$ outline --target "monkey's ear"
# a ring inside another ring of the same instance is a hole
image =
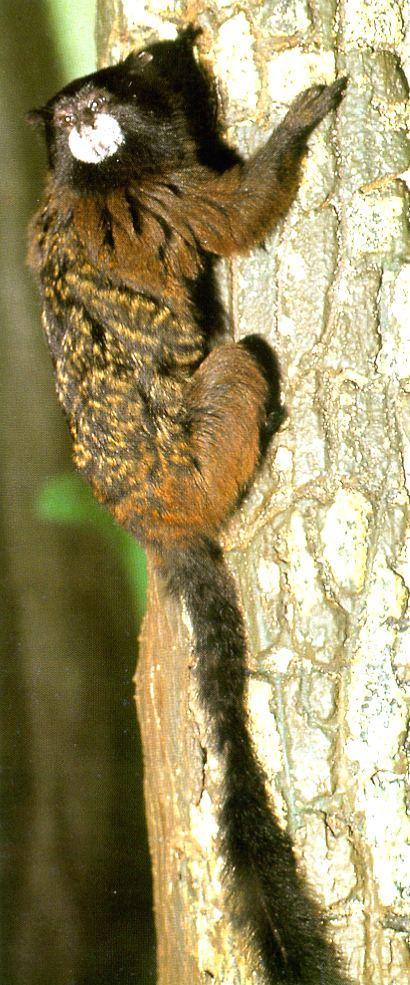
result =
[[[178,40],[184,43],[189,47],[193,47],[198,37],[203,33],[203,29],[200,26],[196,27],[192,22],[185,27],[178,31]]]
[[[40,108],[38,109],[34,109],[27,112],[25,118],[27,123],[32,126],[36,127],[45,125],[48,115],[48,114],[45,108]]]

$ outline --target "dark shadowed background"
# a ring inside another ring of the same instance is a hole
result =
[[[94,3],[82,0],[5,0],[0,8],[2,201],[1,218],[0,336],[1,410],[0,418],[1,496],[0,576],[2,601],[0,622],[2,737],[2,918],[1,985],[127,985],[154,981],[151,891],[142,796],[140,750],[134,711],[132,676],[136,660],[136,638],[145,598],[145,565],[140,549],[99,509],[71,468],[68,434],[55,397],[51,367],[41,331],[36,293],[25,265],[27,220],[37,206],[43,182],[44,156],[41,139],[25,125],[25,111],[39,105],[70,78],[95,68],[93,37]]]

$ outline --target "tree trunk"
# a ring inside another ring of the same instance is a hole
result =
[[[409,487],[410,267],[404,260],[408,246],[406,169],[409,163],[404,131],[409,14],[404,2],[349,0],[339,3],[219,3],[111,2],[100,0],[100,46],[103,60],[156,37],[170,37],[187,21],[203,27],[198,50],[217,78],[230,139],[246,154],[266,138],[294,96],[308,85],[348,73],[350,83],[336,122],[328,118],[312,137],[297,202],[264,249],[221,267],[221,280],[235,338],[256,331],[265,336],[279,354],[287,418],[251,491],[225,535],[226,556],[239,585],[249,636],[249,710],[256,747],[269,779],[276,810],[292,836],[302,869],[314,888],[353,981],[361,985],[405,985],[409,968],[404,936],[409,923],[405,755],[405,668],[410,646],[408,594],[410,583]],[[145,752],[147,813],[154,873],[160,985],[214,981],[231,985],[259,982],[226,917],[217,826],[220,775],[190,675],[190,639],[181,611],[165,599],[153,571],[137,679],[137,702]]]

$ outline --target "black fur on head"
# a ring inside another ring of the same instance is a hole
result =
[[[61,90],[39,110],[30,111],[28,121],[35,124],[40,123],[44,126],[49,164],[57,181],[85,189],[113,187],[144,174],[161,172],[182,165],[185,159],[192,157],[193,153],[181,101],[158,70],[154,52],[148,49],[130,54],[123,62],[75,80]]]
[[[136,180],[146,174],[163,174],[190,164],[196,160],[222,171],[237,160],[236,154],[221,141],[218,129],[215,91],[194,58],[193,47],[199,31],[189,26],[173,41],[156,42],[141,51],[132,52],[123,62],[75,80],[61,90],[40,109],[28,113],[28,122],[44,126],[49,163],[57,181],[89,192],[102,190]]]

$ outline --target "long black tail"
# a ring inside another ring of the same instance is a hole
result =
[[[234,923],[245,933],[264,970],[269,985],[285,982],[292,985],[348,985],[333,948],[326,940],[323,922],[318,908],[297,871],[291,842],[279,826],[269,807],[263,772],[255,757],[247,728],[245,704],[246,674],[246,646],[243,622],[238,606],[235,588],[218,547],[211,543],[203,543],[172,557],[168,570],[170,589],[185,601],[193,627],[197,660],[197,678],[201,702],[210,719],[217,749],[225,760],[225,779],[220,823]]]

